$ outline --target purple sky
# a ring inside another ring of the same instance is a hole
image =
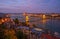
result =
[[[0,0],[0,12],[9,13],[15,13],[28,12],[39,13],[43,12],[41,13],[47,13],[45,12],[50,13],[54,13],[52,12],[56,13],[60,13],[60,0]]]

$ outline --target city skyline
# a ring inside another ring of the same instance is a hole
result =
[[[25,12],[32,13],[60,13],[60,0],[0,0],[0,12],[5,13],[21,13]]]

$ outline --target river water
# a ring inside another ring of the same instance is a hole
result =
[[[35,27],[42,28],[46,28],[50,30],[51,31],[55,32],[59,32],[60,34],[60,20],[56,19],[42,19],[39,17],[29,17],[29,21],[31,24],[35,24],[37,26]],[[25,16],[24,16],[21,14],[11,14],[11,16],[10,16],[12,19],[17,18],[21,21],[25,21]]]

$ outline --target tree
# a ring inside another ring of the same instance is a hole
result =
[[[19,24],[19,22],[18,18],[15,18],[14,20],[15,24]]]
[[[4,39],[5,36],[4,33],[5,26],[2,24],[0,24],[0,39]]]
[[[36,27],[38,27],[34,24],[31,26]]]
[[[1,28],[0,31],[0,39],[4,39],[4,32]]]
[[[4,23],[2,23],[1,26],[2,29],[6,29],[6,25],[5,27]]]
[[[26,22],[22,22],[23,27],[24,26],[27,26]]]
[[[26,34],[22,34],[24,33],[20,31],[17,31],[16,34],[17,38],[20,39],[27,39],[27,38]]]
[[[16,35],[14,34],[16,34],[14,30],[12,29],[10,30],[6,29],[5,32],[5,39],[17,39]]]

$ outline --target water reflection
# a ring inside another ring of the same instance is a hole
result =
[[[44,15],[41,17],[44,19],[47,17]]]
[[[47,20],[45,19],[41,21],[43,22],[41,23],[45,24]]]
[[[43,28],[45,28],[46,24],[46,21],[48,20],[44,19],[42,21]]]
[[[35,16],[30,17],[29,15],[27,16],[26,15],[23,16],[23,15],[20,14],[20,15],[17,15],[20,21],[26,21],[27,24],[35,24],[38,28],[48,28],[49,30],[56,31],[56,32],[60,32],[60,20],[57,20],[57,19],[56,20],[52,18],[52,19],[50,18],[50,19],[45,19],[47,17],[44,15],[42,17],[35,17]],[[12,16],[12,18],[17,18],[14,16],[14,17]],[[25,16],[26,16],[26,17]],[[29,16],[29,17],[28,17]],[[42,17],[43,17],[43,18]],[[21,18],[21,19],[20,19]],[[23,18],[24,18],[24,19]],[[42,19],[41,19],[42,18]],[[23,20],[22,20],[23,19]]]

